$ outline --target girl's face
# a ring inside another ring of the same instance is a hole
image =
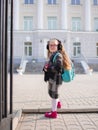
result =
[[[52,52],[52,53],[57,51],[58,49],[58,41],[56,40],[51,40],[49,43],[49,51]]]

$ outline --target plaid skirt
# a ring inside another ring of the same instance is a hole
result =
[[[55,83],[57,82],[51,79],[49,79],[48,86],[48,93],[51,98],[56,99],[58,98],[59,94],[58,93],[58,89],[60,85],[58,85]]]

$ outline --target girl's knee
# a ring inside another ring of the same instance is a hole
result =
[[[54,92],[50,91],[49,92],[49,96],[54,99],[57,99],[58,98],[58,94]]]

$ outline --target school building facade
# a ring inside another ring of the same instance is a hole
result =
[[[47,42],[50,38],[56,38],[62,41],[63,45],[64,45],[66,50],[70,56],[73,60],[78,62],[83,58],[88,62],[94,63],[98,62],[98,0],[15,0],[14,3],[14,19],[13,17],[14,23],[13,21],[14,28],[13,32],[14,40],[13,38],[14,48],[14,61],[19,63],[21,59],[25,59],[29,61],[34,59],[39,62],[45,60],[47,56],[47,52],[46,48]],[[10,22],[10,18],[9,16],[9,20]]]

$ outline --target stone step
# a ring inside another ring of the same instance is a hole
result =
[[[36,74],[34,73],[40,73],[38,74],[43,73],[43,70],[44,62],[38,62],[34,63],[32,62],[28,62],[26,66],[25,73],[26,74],[34,74],[32,73]],[[83,74],[84,72],[83,68],[81,64],[82,63],[74,63],[75,71],[76,74]]]

